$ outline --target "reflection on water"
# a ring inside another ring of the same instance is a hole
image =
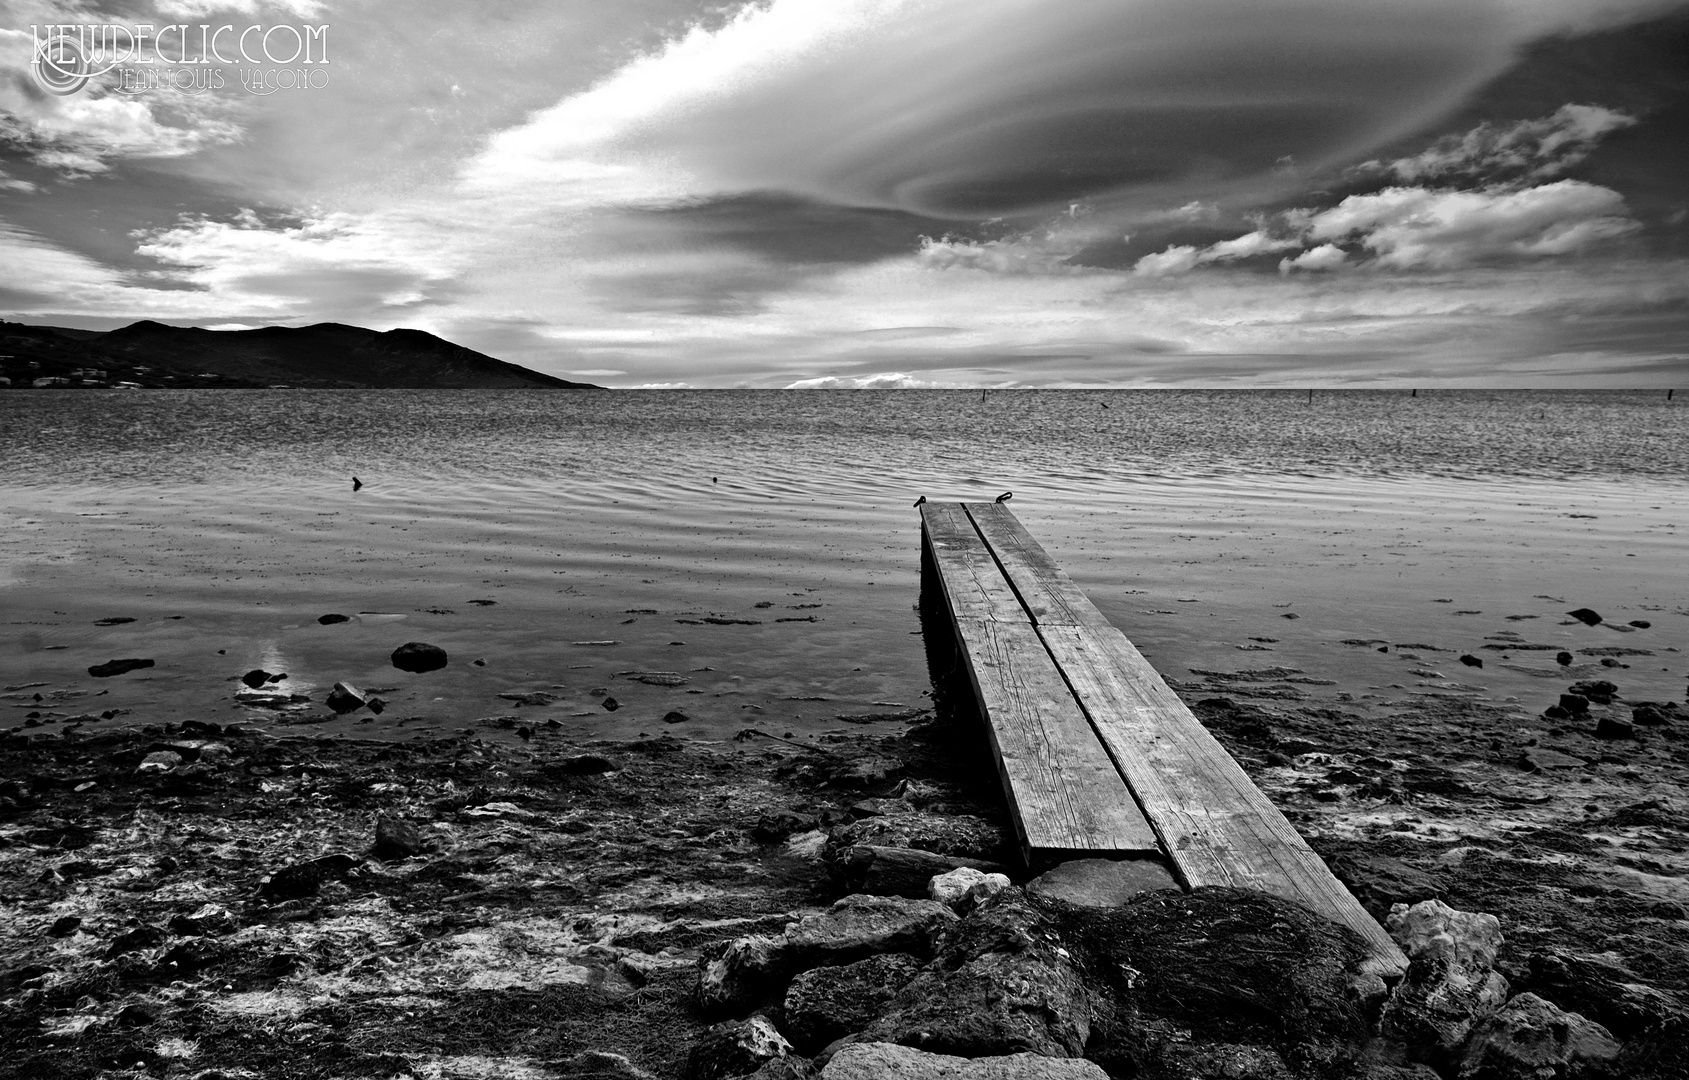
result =
[[[10,641],[0,646],[0,678],[107,691],[138,718],[188,710],[238,716],[227,679],[258,665],[319,689],[341,680],[393,687],[394,709],[375,725],[459,725],[518,708],[498,693],[541,688],[559,698],[544,714],[597,732],[651,730],[674,708],[693,717],[687,730],[721,737],[747,725],[815,732],[883,700],[919,704],[927,683],[916,631],[918,496],[983,499],[1013,489],[1013,510],[1165,673],[1289,665],[1335,681],[1334,695],[1433,693],[1437,682],[1477,683],[1452,657],[1518,640],[1578,649],[1626,648],[1624,676],[1639,696],[1681,697],[1687,572],[1675,552],[1689,466],[1689,422],[1658,393],[1319,393],[1207,392],[737,392],[145,391],[0,394],[5,524],[0,565]],[[1533,705],[1565,672],[1536,670],[1552,652],[1489,649],[1483,693]],[[404,640],[432,640],[453,652],[448,672],[412,677],[387,666],[385,655]],[[95,687],[83,672],[91,662],[127,655],[158,656],[156,670]],[[1559,624],[1576,605],[1652,626],[1633,632]],[[1371,639],[1446,646],[1413,662],[1341,642]],[[689,681],[666,688],[632,680],[637,671],[672,671]],[[404,615],[319,626],[323,613]],[[610,689],[627,707],[608,713],[592,691]],[[135,617],[130,625],[93,627],[109,614]]]

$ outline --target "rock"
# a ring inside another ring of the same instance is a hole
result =
[[[168,772],[184,764],[184,758],[181,754],[168,750],[155,750],[145,755],[135,771],[139,773],[157,773]]]
[[[1629,668],[1628,664],[1623,663],[1616,659],[1611,657],[1603,657],[1600,661],[1601,666],[1609,668]]]
[[[846,763],[831,772],[827,781],[830,786],[855,790],[871,789],[892,783],[901,767],[897,762],[878,757],[859,757]]]
[[[1574,660],[1573,654],[1567,651],[1561,651],[1556,654],[1556,662],[1561,666],[1568,666],[1572,664]]]
[[[1181,887],[1161,860],[1149,859],[1112,860],[1095,858],[1068,861],[1057,866],[1029,882],[1025,888],[1029,894],[1045,899],[1055,899],[1086,907],[1108,908],[1117,907],[1139,893]]]
[[[707,1014],[742,1012],[779,992],[793,973],[783,949],[785,939],[764,935],[753,935],[732,940],[719,957],[703,963],[694,995],[697,1005]]]
[[[396,860],[424,854],[428,849],[428,843],[414,824],[401,819],[383,815],[377,820],[373,850],[377,857],[384,860]]]
[[[814,815],[786,809],[780,809],[760,816],[757,822],[750,830],[751,837],[761,843],[773,843],[781,841],[794,834],[808,832],[818,828],[819,822]]]
[[[1536,772],[1556,768],[1579,768],[1587,766],[1588,762],[1581,758],[1543,747],[1528,747],[1521,752],[1518,762],[1520,768],[1528,772]]]
[[[259,689],[271,680],[271,673],[261,669],[252,669],[240,677],[240,681],[250,689]]]
[[[317,621],[323,625],[330,625],[350,621],[350,617],[343,614],[330,613],[320,616]]]
[[[928,884],[928,894],[930,898],[960,913],[966,912],[1010,886],[1010,879],[1002,873],[987,873],[971,867],[959,867],[931,878]]]
[[[440,669],[448,665],[448,655],[444,649],[434,645],[418,642],[409,642],[396,649],[391,656],[393,666],[405,671],[415,673],[423,673]]]
[[[916,849],[937,854],[963,856],[979,860],[996,861],[1009,856],[1011,848],[1001,827],[980,817],[962,814],[940,814],[910,810],[905,807],[896,813],[875,815],[854,820],[831,830],[831,847],[839,851],[855,845]]]
[[[131,952],[153,948],[163,943],[168,937],[167,931],[155,926],[143,925],[134,928],[114,938],[105,952],[108,959]]]
[[[1596,738],[1608,740],[1635,739],[1635,731],[1631,722],[1622,720],[1607,716],[1601,716],[1598,721],[1594,733]]]
[[[1689,1009],[1669,994],[1642,983],[1634,972],[1609,958],[1548,949],[1531,955],[1528,961],[1530,990],[1564,1008],[1596,1021],[1618,1037],[1628,1039],[1650,1030],[1662,1031],[1669,1022],[1681,1027],[1689,1020]]]
[[[383,698],[372,696],[367,699],[366,704],[367,708],[374,714],[379,715],[384,711],[387,705]]]
[[[101,678],[110,677],[126,673],[130,671],[155,666],[155,661],[151,659],[132,659],[116,659],[89,667],[88,672],[91,676]]]
[[[1562,707],[1558,705],[1551,705],[1544,710],[1543,717],[1547,719],[1558,720],[1567,720],[1572,718],[1572,714]]]
[[[753,1016],[748,1019],[717,1024],[705,1030],[691,1048],[681,1071],[682,1080],[724,1080],[753,1073],[769,1060],[788,1056],[792,1047],[766,1017]]]
[[[1483,663],[1482,659],[1470,654],[1463,654],[1458,658],[1460,663],[1470,667],[1483,668]]]
[[[611,1052],[587,1050],[555,1063],[559,1075],[567,1080],[659,1080],[655,1075],[635,1065],[624,1055]]]
[[[758,935],[734,939],[719,958],[703,964],[695,994],[699,1006],[708,1012],[740,1011],[783,994],[791,977],[817,966],[851,963],[877,954],[901,952],[930,958],[941,930],[957,921],[950,909],[929,900],[908,900],[855,894],[839,900],[828,910],[788,924],[780,938]]]
[[[612,760],[599,755],[589,754],[581,754],[563,758],[557,761],[554,767],[565,775],[595,775],[618,770],[620,766]]]
[[[360,861],[348,855],[336,853],[303,863],[285,867],[272,873],[260,883],[258,894],[260,898],[272,903],[305,898],[316,894],[324,881],[341,878]]]
[[[202,936],[227,933],[237,928],[235,918],[227,908],[213,903],[206,903],[189,915],[179,914],[172,916],[167,926],[172,933],[181,936]]]
[[[1578,1014],[1565,1012],[1533,993],[1520,994],[1474,1028],[1461,1058],[1458,1075],[1465,1080],[1543,1080],[1547,1078],[1574,1078],[1602,1073],[1619,1057],[1621,1046],[1604,1027]]]
[[[1630,620],[1627,625],[1640,629],[1646,629],[1651,628],[1651,622],[1646,620]]]
[[[1587,625],[1592,626],[1599,624],[1603,621],[1601,616],[1593,610],[1586,608],[1581,608],[1566,613],[1571,617]]]
[[[925,900],[928,896],[928,885],[933,877],[961,867],[968,867],[987,873],[1001,873],[1004,868],[994,863],[909,848],[884,847],[873,845],[855,845],[841,851],[829,850],[827,856],[829,873],[840,886],[849,891],[883,896]]]
[[[1564,693],[1559,696],[1558,707],[1570,716],[1574,717],[1587,714],[1589,710],[1589,699],[1579,694]]]
[[[324,703],[338,715],[353,712],[367,704],[367,698],[363,691],[349,684],[336,682]]]
[[[1618,688],[1614,683],[1604,680],[1576,682],[1569,687],[1569,693],[1580,695],[1595,703],[1604,705],[1609,704],[1618,694]]]
[[[1053,1058],[1025,1052],[1008,1055],[968,1058],[931,1053],[886,1042],[860,1042],[844,1046],[835,1053],[820,1074],[821,1080],[1107,1080],[1107,1073],[1094,1063],[1081,1059]]]
[[[862,1030],[879,1017],[899,991],[919,973],[925,961],[906,952],[877,955],[846,965],[816,967],[795,977],[784,997],[784,1031],[800,1051],[812,1054],[839,1038]]]
[[[139,1027],[151,1025],[160,1018],[161,1010],[158,1005],[147,1003],[132,1003],[119,1010],[115,1017],[117,1024],[124,1027]]]
[[[600,703],[603,708],[608,711],[616,711],[621,707],[619,701],[612,696],[605,696]]]
[[[1387,929],[1411,961],[1406,977],[1386,1006],[1382,1022],[1384,1033],[1438,1064],[1451,1061],[1477,1021],[1484,1020],[1507,1000],[1508,981],[1493,970],[1496,956],[1503,941],[1499,921],[1494,915],[1457,911],[1436,899],[1411,905],[1395,904],[1385,921]]]
[[[65,915],[54,921],[48,931],[49,936],[55,938],[67,937],[77,932],[82,923],[81,917],[73,915]]]
[[[1396,904],[1411,904],[1430,899],[1442,899],[1445,889],[1442,880],[1434,874],[1417,868],[1399,859],[1383,855],[1361,854],[1347,854],[1331,860],[1330,867],[1334,874],[1376,919],[1382,921]]]
[[[688,722],[692,719],[689,715],[679,710],[671,710],[662,717],[664,723],[672,724]]]
[[[1654,702],[1638,702],[1632,708],[1632,723],[1644,726],[1658,726],[1668,724],[1680,716],[1675,702],[1660,703]]]
[[[784,935],[785,949],[793,957],[798,971],[822,964],[843,964],[881,953],[904,952],[930,958],[942,930],[955,924],[958,917],[945,906],[926,899],[907,899],[869,895],[852,895],[835,902],[827,912],[805,917],[787,927]]]
[[[818,1074],[810,1062],[806,1059],[793,1055],[785,1057],[774,1058],[764,1062],[755,1072],[738,1077],[733,1080],[815,1080]]]

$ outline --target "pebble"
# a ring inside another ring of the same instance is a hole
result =
[[[678,710],[671,710],[664,715],[663,722],[673,724],[687,722],[693,719],[687,714]]]
[[[1457,659],[1464,665],[1471,667],[1483,668],[1483,660],[1471,654],[1463,654]]]
[[[368,703],[364,693],[350,684],[336,682],[324,703],[337,714],[346,714],[363,707]]]

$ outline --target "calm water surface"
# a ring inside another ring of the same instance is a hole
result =
[[[1660,393],[1402,392],[1227,392],[945,392],[34,391],[0,394],[0,678],[8,688],[0,729],[45,708],[47,716],[126,708],[128,722],[199,718],[272,724],[276,715],[234,703],[235,677],[254,666],[289,674],[284,689],[321,696],[337,680],[383,690],[392,707],[376,721],[338,720],[323,729],[363,734],[449,731],[504,714],[612,735],[671,730],[718,739],[750,725],[803,738],[843,725],[836,717],[920,705],[928,682],[918,623],[918,497],[986,499],[1011,489],[1015,513],[1166,675],[1288,667],[1331,685],[1302,684],[1314,705],[1336,698],[1361,707],[1414,694],[1459,693],[1518,705],[1523,722],[1576,677],[1611,677],[1630,698],[1682,699],[1689,634],[1689,565],[1678,537],[1689,501],[1689,420]],[[452,654],[446,671],[410,676],[388,665],[390,650],[410,639],[438,643]],[[88,665],[127,656],[156,658],[156,667],[112,680],[90,679]],[[1569,674],[1545,650],[1505,650],[1512,641],[1577,653]],[[1595,608],[1608,622],[1593,629],[1563,618],[1571,607]],[[519,707],[499,693],[553,693],[553,705]],[[685,685],[648,685],[630,673],[675,672]],[[1626,649],[1609,670],[1581,649]],[[329,611],[354,616],[342,625],[317,624]],[[1457,663],[1463,652],[1485,657],[1482,670]],[[671,709],[693,720],[667,728]]]

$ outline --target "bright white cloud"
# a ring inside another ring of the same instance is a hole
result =
[[[1283,274],[1296,270],[1319,271],[1333,271],[1346,265],[1348,258],[1347,253],[1337,245],[1328,243],[1309,249],[1294,257],[1287,257],[1279,261],[1279,271]]]
[[[922,389],[953,388],[963,384],[922,379],[910,374],[901,372],[884,372],[869,375],[857,376],[827,376],[798,380],[787,385],[785,389],[857,389],[864,390],[887,389]]]
[[[1161,252],[1143,256],[1134,264],[1133,273],[1141,277],[1165,277],[1186,273],[1203,264],[1230,262],[1254,256],[1274,253],[1300,247],[1302,242],[1293,238],[1274,237],[1261,228],[1233,239],[1219,242],[1200,249],[1191,245],[1174,245]]]
[[[1353,196],[1309,218],[1305,235],[1312,241],[1357,243],[1376,255],[1376,266],[1392,269],[1451,269],[1489,259],[1567,255],[1634,233],[1640,225],[1628,216],[1623,198],[1611,189],[1579,181],[1564,180],[1519,191],[1456,191],[1394,187],[1374,194]]]
[[[475,189],[529,188],[537,198],[634,199],[731,191],[779,190],[859,205],[889,206],[957,218],[1054,209],[1088,193],[1164,206],[1175,192],[1188,204],[1247,185],[1286,185],[1294,180],[1287,158],[1313,170],[1412,129],[1500,70],[1529,37],[1600,12],[1654,6],[1586,0],[1531,5],[1505,0],[1398,0],[1392,3],[1313,0],[1289,6],[1248,0],[1073,0],[1057,5],[1026,0],[774,0],[747,7],[718,30],[695,29],[491,140],[465,174]],[[1263,78],[1262,55],[1296,55]]]

